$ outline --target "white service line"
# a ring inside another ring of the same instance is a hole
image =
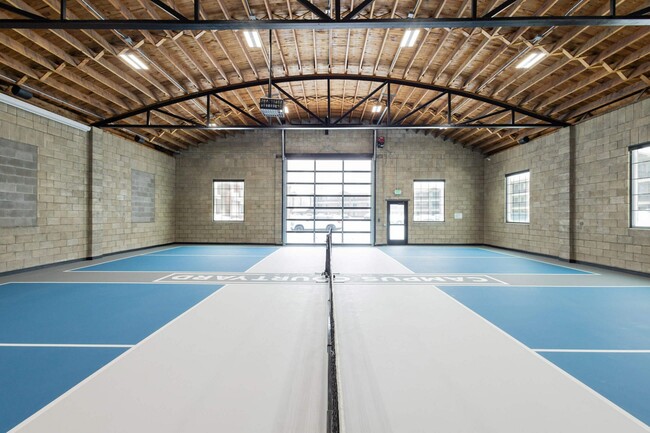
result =
[[[217,290],[190,308],[162,326],[123,353],[118,356],[62,394],[14,427],[9,431],[17,431],[34,420],[43,413],[49,411],[70,394],[79,388],[84,386],[95,377],[101,374],[113,365],[119,362],[129,353],[145,343],[183,317],[189,314],[199,306],[211,298],[220,294],[223,290]]]
[[[519,346],[523,347],[540,358],[544,362],[553,368],[568,379],[577,384],[615,410],[639,426],[643,428],[647,428],[647,425],[621,407],[616,404],[596,391],[549,360],[533,349],[531,349],[511,335],[484,317],[474,311],[436,286],[435,288],[456,303],[462,308],[479,318],[489,326],[502,334]]]
[[[131,255],[126,257],[117,258],[112,260],[103,261],[98,263],[91,264],[76,268],[66,270],[63,272],[70,272],[75,271],[94,266],[101,264],[104,264],[113,262],[130,258],[152,254],[152,252],[144,252],[140,254]],[[175,247],[171,247],[160,250],[155,252],[167,251],[178,248],[181,248],[177,246]],[[120,271],[102,271],[105,272],[122,272]],[[100,260],[102,259],[97,259]]]
[[[601,353],[650,353],[650,349],[648,350],[619,350],[615,349],[611,350],[607,349],[530,349],[539,353]]]
[[[4,343],[0,343],[0,347],[27,347],[50,348],[131,348],[135,346],[133,345],[106,344],[42,344]]]
[[[267,256],[264,255],[244,255],[222,254],[165,254],[151,253],[147,256],[162,257],[253,257],[257,257],[262,258]]]
[[[550,265],[556,266],[564,268],[582,272],[587,273],[581,275],[600,275],[600,274],[593,272],[567,266],[550,262],[538,259],[534,259],[526,256],[518,256],[513,254],[507,253],[500,253],[511,257],[520,259],[529,260]],[[548,258],[552,260],[556,260],[557,259]],[[556,275],[554,274],[547,274],[550,275]],[[485,250],[488,251],[490,250]]]

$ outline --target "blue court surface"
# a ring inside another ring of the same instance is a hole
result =
[[[0,432],[6,432],[48,404],[128,349],[122,348],[81,348],[31,347],[0,347]]]
[[[518,257],[474,247],[421,247],[387,246],[380,249],[414,272],[418,273],[441,274],[550,274],[568,275],[589,274],[589,272],[530,259]]]
[[[588,287],[440,286],[439,288],[489,321],[575,377],[650,426],[650,320],[650,287]]]
[[[245,271],[278,249],[276,247],[208,246],[182,246],[142,255],[135,256],[84,267],[74,270],[85,272],[97,271],[108,272],[241,272]]]
[[[9,283],[0,286],[0,391],[0,431],[6,431],[26,418],[128,349],[128,347],[60,347],[64,345],[103,345],[107,346],[134,345],[222,287],[218,285],[99,283]]]

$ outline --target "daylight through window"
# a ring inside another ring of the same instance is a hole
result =
[[[433,222],[439,222],[444,221],[444,203],[445,181],[414,181],[414,221]]]
[[[631,151],[631,223],[632,227],[641,227],[650,228],[650,143],[642,147],[636,148]]]
[[[216,180],[213,183],[214,199],[214,210],[213,217],[214,221],[244,221],[244,181],[222,181]]]
[[[515,223],[530,223],[529,207],[530,171],[523,172],[506,175],[506,222]]]

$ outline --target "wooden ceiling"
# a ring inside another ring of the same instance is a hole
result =
[[[273,29],[273,77],[348,75],[351,79],[331,80],[330,107],[332,119],[342,116],[380,84],[353,79],[358,76],[388,78],[466,91],[570,123],[646,98],[650,82],[650,26],[598,27],[439,28],[421,29],[415,46],[400,48],[404,28],[341,29],[321,30],[317,25],[310,29]],[[90,124],[158,102],[201,91],[268,78],[269,46],[268,31],[261,31],[263,48],[248,48],[242,31],[46,30],[13,29],[0,31],[0,80],[3,90],[16,83],[34,92],[34,103]],[[200,15],[205,20],[247,20],[253,14],[258,20],[277,19],[289,20],[316,19],[315,15],[297,0],[202,0]],[[411,11],[416,18],[469,18],[472,0],[374,0],[356,18],[406,18]],[[552,132],[554,128],[515,129],[493,126],[488,128],[426,129],[420,133],[446,138],[487,155],[515,146],[520,139]],[[173,18],[149,0],[67,0],[66,14],[68,19],[169,19]],[[210,122],[222,127],[256,125],[244,112],[266,124],[258,105],[268,88],[256,85],[221,93],[230,104],[212,99]],[[518,0],[496,16],[523,16],[608,15],[611,1]],[[178,151],[233,132],[225,130],[128,128],[120,131],[130,136],[138,134],[162,148]],[[282,83],[278,86],[319,117],[328,115],[327,80],[311,80]],[[393,85],[390,91],[392,119],[400,118],[437,95],[437,91],[405,85]],[[168,106],[164,112],[151,112],[152,123],[174,125],[181,118],[202,124],[206,122],[206,100],[199,98]],[[498,107],[480,100],[453,96],[451,119],[457,123],[498,111]],[[449,119],[447,98],[440,98],[406,118],[402,126],[445,124]],[[383,88],[353,111],[342,124],[371,124],[382,115],[371,111],[374,105],[387,103],[387,89]],[[4,0],[5,4],[51,19],[59,19],[60,0]],[[290,99],[286,123],[313,123],[313,118]],[[624,15],[649,7],[649,0],[617,0],[617,14]],[[188,17],[193,15],[193,0],[165,0],[166,4]],[[118,55],[132,52],[146,63],[148,70],[136,70],[128,66]],[[515,67],[532,51],[546,54],[542,61],[527,70]],[[503,0],[478,0],[478,16],[496,8]],[[489,124],[508,123],[511,114],[506,112],[490,117]],[[341,0],[344,15],[359,4],[361,0]],[[0,19],[15,19],[21,16],[0,8]],[[313,4],[325,11],[327,0],[315,0]],[[133,124],[144,123],[134,117]]]

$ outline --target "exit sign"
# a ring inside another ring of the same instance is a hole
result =
[[[394,191],[394,195],[398,195],[397,196],[402,194],[402,193],[401,189],[395,189]]]

